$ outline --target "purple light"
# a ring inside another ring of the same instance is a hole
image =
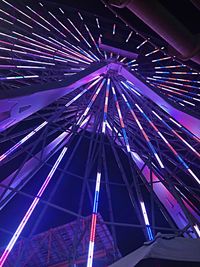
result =
[[[37,205],[44,192],[55,172],[58,166],[65,154],[67,150],[67,149],[65,146],[62,151],[54,165],[47,177],[42,186],[38,192],[31,205],[25,215],[14,234],[6,248],[3,253],[0,259],[0,267],[3,267],[4,264],[11,251],[20,235],[29,219]]]
[[[44,127],[44,126],[49,122],[45,121],[36,128],[32,131],[26,136],[12,147],[3,154],[0,157],[0,162],[6,158],[6,157],[12,153],[20,146],[24,143],[36,133]]]
[[[101,172],[98,171],[97,174],[96,181],[95,192],[93,208],[92,221],[91,225],[90,238],[88,254],[87,263],[87,267],[92,267],[93,262],[94,246],[95,236],[96,228],[97,214],[98,208],[99,194],[100,188],[101,176]]]

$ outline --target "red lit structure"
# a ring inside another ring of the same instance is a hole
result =
[[[8,259],[5,263],[4,267],[14,267],[12,266],[28,267],[47,266],[52,267],[85,266],[87,259],[89,236],[90,231],[91,215],[83,219],[79,219],[70,223],[54,228],[40,234],[35,235],[30,239],[21,239],[13,249]],[[94,253],[94,262],[99,266],[107,266],[116,260],[121,257],[119,250],[115,246],[111,235],[100,214],[98,214],[96,233],[96,239]]]

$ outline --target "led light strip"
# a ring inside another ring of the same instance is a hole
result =
[[[36,133],[40,130],[46,125],[49,123],[46,121],[45,121],[36,128],[32,131],[26,136],[17,143],[3,154],[0,157],[0,162],[2,161],[8,156],[12,153],[20,146],[33,136]],[[68,107],[73,103],[85,93],[97,83],[102,79],[102,77],[96,76],[95,78],[90,81],[94,81],[91,84],[80,93],[71,100],[64,106],[67,107]]]
[[[84,25],[88,33],[96,48],[98,52],[102,55],[101,50],[100,52],[99,47],[96,42],[89,29],[85,23]],[[99,60],[97,61],[101,60],[97,57],[95,57]]]
[[[98,95],[100,91],[104,84],[105,80],[104,78],[101,83],[97,89],[90,102],[82,115],[79,119],[77,123],[77,125],[81,125],[80,124],[85,118],[90,110]]]
[[[36,128],[32,131],[26,136],[17,143],[3,154],[0,157],[0,162],[2,161],[8,156],[12,153],[20,146],[24,143],[36,133],[40,130],[46,125],[47,125],[47,123],[49,122],[45,121]]]
[[[16,10],[23,15],[29,19],[33,21],[37,24],[45,29],[45,30],[50,31],[49,29],[34,19],[28,15],[17,8],[11,4],[4,0],[2,0],[3,2],[10,6],[15,10]]]
[[[91,49],[91,45],[89,43],[77,28],[72,21],[68,18],[67,19],[73,27],[81,37],[86,43]]]
[[[98,209],[99,195],[100,188],[101,176],[101,172],[99,171],[97,172],[96,181],[95,192],[93,208],[92,220],[90,234],[89,248],[88,253],[87,263],[87,267],[92,267],[93,262],[94,248],[95,235],[96,229],[97,213]]]
[[[152,62],[157,62],[167,60],[172,58],[169,56],[167,57],[161,58],[152,60]]]
[[[144,44],[148,42],[147,40],[144,40],[141,44],[136,47],[136,49],[137,49],[141,48]]]
[[[99,197],[101,178],[101,172],[99,171],[97,172],[96,183],[95,192],[93,208],[92,220],[91,224],[90,237],[87,262],[87,267],[92,267],[93,262],[94,248],[95,237],[96,227],[97,216],[98,206]],[[105,131],[107,123],[107,118],[108,102],[110,86],[110,78],[108,78],[107,81],[106,92],[104,106],[104,114],[102,126],[102,133],[105,134]]]
[[[187,146],[200,158],[200,153],[197,152],[195,148],[194,148],[183,138],[166,122],[159,116],[156,112],[152,111],[154,115],[158,118],[159,118],[160,122],[161,120],[163,124],[174,134]]]
[[[192,85],[189,85],[181,83],[169,81],[164,79],[166,77],[155,76],[154,75],[152,79],[152,77],[147,77],[148,80],[151,80],[158,81],[170,84],[182,86],[189,88],[200,89],[200,87]],[[195,81],[185,80],[186,81],[194,82]],[[178,80],[180,79],[176,79],[176,78],[173,80]]]
[[[122,130],[123,137],[126,145],[126,146],[127,151],[130,155],[132,159],[130,147],[127,134],[125,128],[122,115],[118,101],[117,96],[115,91],[114,86],[112,86],[112,90],[115,101],[116,108],[118,112],[118,115],[120,119],[120,123]],[[143,202],[142,197],[140,194],[140,203],[143,203],[143,205],[141,207],[142,212],[145,224],[146,224],[146,228],[147,234],[149,238],[149,240],[152,240],[153,238],[153,236],[150,225],[149,224],[148,216],[146,210],[144,203],[144,200]],[[145,223],[148,221],[148,224]],[[145,214],[144,212],[145,210]]]
[[[133,31],[131,31],[128,36],[125,42],[128,42],[131,37],[133,33]]]
[[[159,51],[160,51],[160,49],[156,49],[144,55],[146,56],[146,57],[155,53]]]
[[[0,259],[0,267],[3,267],[4,264],[11,251],[20,235],[27,223],[37,205],[44,192],[51,180],[58,166],[65,154],[67,150],[67,147],[64,147],[62,151],[48,175],[37,194],[32,203],[18,227],[10,241],[3,253]]]
[[[102,128],[102,133],[106,134],[105,133],[107,123],[107,119],[108,103],[109,94],[110,86],[110,78],[107,79],[106,93],[104,107],[104,114]]]
[[[173,153],[178,160],[184,167],[189,173],[198,183],[199,184],[200,184],[200,180],[198,178],[189,167],[182,158],[176,151],[172,146],[162,134],[155,125],[144,112],[138,104],[135,104],[135,105],[144,117],[146,119],[156,132],[167,145],[169,148]],[[155,112],[154,115],[156,114],[157,115]]]
[[[164,166],[162,162],[150,140],[142,126],[137,117],[135,113],[131,107],[130,104],[124,94],[122,92],[122,96],[128,108],[137,124],[140,130],[146,141],[148,146],[152,152],[157,161],[161,168],[164,168]]]

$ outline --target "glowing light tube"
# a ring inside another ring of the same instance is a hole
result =
[[[127,43],[131,37],[133,33],[133,31],[131,31],[128,36],[126,40]]]
[[[138,104],[135,104],[135,105],[141,113],[145,119],[146,119],[156,132],[166,144],[168,147],[173,153],[177,159],[189,173],[198,183],[199,184],[200,184],[200,180],[198,178],[185,162],[182,158],[172,146],[163,135],[158,129],[155,125],[144,112]],[[156,113],[152,111],[156,117],[157,116],[161,121],[161,117],[156,114]]]
[[[28,210],[25,215],[14,234],[6,248],[3,253],[0,259],[0,267],[2,267],[10,253],[20,235],[29,219],[37,205],[44,192],[52,178],[58,166],[65,154],[67,150],[67,147],[64,147],[62,151],[48,175],[37,194]]]
[[[152,62],[157,62],[166,60],[171,59],[170,55],[169,57],[166,57],[152,60]]]
[[[105,133],[107,121],[107,117],[108,103],[109,94],[110,86],[110,78],[108,78],[107,83],[106,89],[106,93],[104,107],[104,114],[102,128],[102,133],[106,134]]]
[[[128,138],[124,124],[122,115],[118,101],[116,93],[114,88],[112,85],[112,91],[114,96],[116,108],[117,109],[120,120],[120,123],[122,130],[123,137],[125,142],[127,151],[130,155],[132,158],[131,153],[131,151]],[[149,238],[150,241],[151,239],[152,241],[153,237],[151,229],[149,222],[147,213],[145,208],[144,201],[142,201],[142,197],[140,194],[140,203],[143,203],[143,205],[141,205],[142,211],[143,216],[145,224],[146,224],[146,228],[147,234]]]
[[[98,95],[100,91],[104,84],[105,80],[104,78],[103,80],[100,84],[93,96],[87,107],[82,115],[79,119],[77,123],[77,125],[80,125],[81,123],[85,118],[90,110]]]
[[[82,91],[71,100],[64,106],[68,107],[69,106],[79,98],[92,87],[102,79],[102,77],[98,77],[95,81]]]
[[[116,29],[116,24],[113,24],[113,35],[115,35]]]
[[[133,110],[130,105],[130,104],[124,94],[122,92],[122,96],[127,106],[131,113],[131,114],[136,122],[148,146],[152,152],[157,161],[161,168],[164,168],[164,166],[162,162],[155,149],[146,133],[138,119],[138,118]]]
[[[116,93],[114,88],[112,85],[112,90],[115,102],[115,104],[118,114],[120,122],[121,128],[122,128],[122,132],[126,146],[127,152],[130,153],[131,149],[130,151],[130,147],[128,139],[126,132],[124,123],[122,115],[118,101]]]
[[[3,154],[0,157],[0,162],[4,160],[6,157],[12,153],[19,147],[24,143],[36,133],[44,127],[44,126],[49,122],[45,121],[37,127],[26,136],[17,143]],[[98,82],[103,78],[97,76],[93,82],[85,89],[79,94],[76,96],[66,104],[65,103],[65,107],[68,107],[74,102],[87,91],[91,88]]]
[[[152,55],[153,54],[159,51],[160,51],[160,49],[156,49],[144,55],[147,56]]]
[[[99,196],[100,188],[101,176],[101,172],[99,171],[97,172],[96,183],[95,192],[93,208],[92,220],[91,224],[90,237],[87,262],[87,267],[92,267],[93,262],[94,248],[95,237],[96,227],[97,216],[98,206]],[[110,86],[110,78],[107,79],[106,93],[104,107],[104,115],[102,127],[102,133],[106,134],[105,133],[107,118],[108,101]]]
[[[136,49],[138,49],[144,45],[146,42],[147,44],[147,40],[144,40],[141,44],[136,47]]]
[[[85,27],[88,33],[96,48],[99,53],[101,54],[101,50],[100,52],[99,47],[96,42],[94,38],[86,24],[84,24]],[[98,60],[99,60],[99,59],[97,56]]]
[[[147,232],[149,239],[149,240],[153,240],[154,239],[153,236],[151,228],[149,222],[148,216],[146,210],[146,208],[144,202],[141,201],[140,203],[144,219],[147,231]]]
[[[0,162],[2,161],[8,156],[12,153],[19,147],[24,143],[36,133],[44,127],[44,126],[49,122],[45,121],[36,128],[32,131],[26,136],[17,143],[3,154],[0,157]]]
[[[55,27],[55,26],[45,19],[44,18],[44,17],[39,14],[28,6],[26,6],[27,8],[41,19],[44,21],[55,30],[63,36],[66,37],[62,32]]]
[[[93,262],[94,246],[95,237],[96,227],[97,215],[99,199],[100,184],[101,180],[101,172],[98,171],[97,173],[96,182],[95,192],[93,208],[92,220],[90,233],[90,237],[88,253],[87,263],[87,267],[92,267]]]
[[[97,27],[100,29],[99,19],[97,17],[96,19]]]
[[[68,18],[68,20],[73,27],[81,37],[86,43],[91,49],[91,46],[85,38],[77,28],[72,21]]]
[[[70,34],[72,34],[70,35],[74,37],[72,38],[75,38],[79,43],[80,41],[67,27],[54,15],[49,11],[48,12],[61,26]]]
[[[4,0],[2,0],[2,1],[13,8],[13,9],[18,11],[18,12],[22,14],[26,17],[33,21],[37,24],[42,27],[48,31],[51,31],[49,29],[34,19],[28,15],[17,8],[11,4]]]

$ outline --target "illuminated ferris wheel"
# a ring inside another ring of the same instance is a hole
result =
[[[77,191],[77,210],[72,210],[74,216],[84,216],[92,214],[87,266],[92,266],[95,243],[95,234],[98,211],[110,227],[113,238],[117,242],[116,226],[128,226],[126,218],[118,220],[118,213],[124,213],[117,208],[125,197],[130,209],[129,216],[135,219],[128,224],[141,229],[141,234],[148,240],[153,240],[156,233],[163,230],[177,233],[193,238],[200,237],[199,222],[199,193],[200,123],[199,118],[200,72],[168,54],[164,42],[145,35],[123,24],[121,20],[111,14],[111,20],[63,6],[27,1],[1,1],[0,12],[0,51],[1,69],[0,80],[1,86],[0,113],[1,145],[0,166],[2,174],[0,192],[0,208],[2,213],[18,194],[24,195],[23,188],[38,177],[43,167],[49,172],[39,181],[40,186],[36,191],[14,234],[8,243],[0,259],[0,266],[4,265],[11,251],[39,202],[44,201],[43,196],[47,191],[50,202],[54,190],[53,184],[59,193],[59,180],[68,175],[72,175],[79,185],[68,190]],[[154,205],[169,227],[163,228],[155,220]],[[59,179],[53,179],[59,170]],[[85,211],[86,201],[90,208]],[[72,172],[71,165],[76,171]]]

